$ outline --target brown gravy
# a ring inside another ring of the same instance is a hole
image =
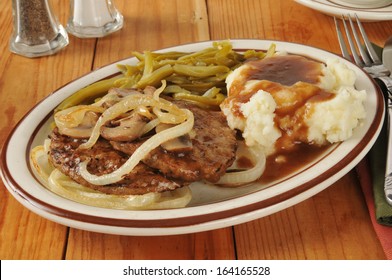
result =
[[[288,86],[292,85],[299,81],[306,82],[306,83],[315,84],[319,82],[319,77],[321,70],[321,64],[304,57],[296,55],[286,55],[284,56],[277,56],[265,59],[254,61],[250,61],[247,63],[251,66],[247,72],[248,80],[266,80]]]
[[[307,138],[308,128],[303,118],[312,114],[314,107],[310,104],[318,102],[322,102],[333,98],[334,94],[323,90],[316,86],[322,73],[320,63],[301,56],[293,55],[286,55],[273,57],[261,60],[247,62],[248,66],[240,75],[241,78],[235,80],[230,89],[228,100],[234,100],[233,113],[238,116],[242,116],[240,109],[242,104],[248,102],[253,95],[259,90],[263,90],[270,93],[273,97],[277,105],[275,112],[275,123],[282,133],[282,137],[278,139],[275,145],[275,153],[271,155],[267,158],[266,169],[259,181],[265,183],[273,181],[288,175],[299,169],[318,157],[330,147],[330,145],[320,146],[308,142]],[[257,80],[259,81],[250,92],[244,91],[246,83],[251,80]]]
[[[334,97],[334,94],[323,90],[314,84],[318,84],[321,73],[321,64],[301,56],[293,55],[286,55],[268,58],[261,60],[247,62],[248,67],[241,74],[241,78],[233,82],[235,88],[230,88],[229,99],[234,99],[237,106],[233,106],[234,114],[241,117],[242,115],[240,108],[242,104],[246,103],[258,90],[263,90],[270,93],[274,99],[277,105],[275,112],[275,122],[278,129],[282,132],[282,136],[279,140],[276,147],[278,150],[283,149],[290,149],[297,142],[301,142],[308,143],[307,134],[308,128],[304,120],[311,115],[314,109],[313,103],[326,101]],[[246,83],[252,80],[258,81],[248,93],[244,91]]]
[[[282,151],[282,150],[267,157],[266,168],[263,174],[259,179],[258,182],[263,183],[269,183],[284,177],[295,172],[310,163],[325,152],[330,146],[328,145],[324,146],[310,145],[301,143],[296,145],[296,148],[289,151]]]

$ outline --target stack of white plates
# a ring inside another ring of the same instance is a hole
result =
[[[340,16],[343,14],[352,14],[356,13],[361,20],[366,21],[375,21],[392,20],[392,5],[391,1],[385,0],[366,0],[361,1],[347,0],[294,0],[300,4],[321,12],[329,15],[336,16]]]

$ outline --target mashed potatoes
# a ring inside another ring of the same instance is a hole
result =
[[[337,89],[335,98],[327,102],[318,103],[313,113],[306,121],[309,128],[308,133],[308,141],[323,144],[327,141],[333,143],[346,140],[352,136],[353,129],[359,125],[360,119],[365,118],[365,110],[363,104],[367,94],[363,91],[358,91],[351,87],[345,86]]]
[[[365,91],[359,91],[354,88],[355,78],[355,73],[338,60],[328,60],[325,65],[300,56],[284,55],[284,56],[265,59],[270,61],[264,61],[247,63],[233,71],[227,78],[228,98],[221,104],[221,108],[226,117],[231,128],[241,130],[248,146],[260,145],[267,154],[274,152],[278,146],[282,149],[287,149],[299,142],[322,145],[346,140],[352,136],[353,131],[365,116],[365,111],[363,103],[366,97]]]

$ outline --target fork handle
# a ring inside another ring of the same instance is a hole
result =
[[[387,202],[391,205],[392,205],[392,158],[391,160],[392,154],[392,102],[390,98],[388,98],[387,113],[388,111],[387,129],[387,133],[388,137],[387,142],[386,166],[385,175],[384,186],[385,198]]]
[[[377,82],[381,89],[385,98],[387,106],[387,144],[386,165],[384,185],[385,198],[388,203],[392,205],[392,150],[392,78],[388,77],[381,77],[379,78],[375,78],[376,83]]]

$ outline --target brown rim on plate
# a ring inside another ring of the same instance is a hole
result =
[[[263,200],[238,207],[210,213],[198,214],[190,216],[160,219],[131,219],[103,217],[73,211],[61,208],[44,201],[34,196],[26,190],[23,186],[19,185],[9,170],[7,163],[6,155],[12,135],[33,110],[38,107],[42,101],[32,108],[18,123],[13,129],[6,140],[1,153],[0,170],[4,181],[13,193],[28,203],[33,207],[55,216],[76,221],[98,225],[131,228],[161,228],[182,227],[191,226],[224,219],[252,212],[283,202],[300,194],[327,180],[332,176],[343,168],[349,165],[363,150],[370,142],[379,129],[381,123],[384,115],[384,100],[380,91],[376,85],[371,79],[377,99],[376,112],[373,121],[362,139],[346,157],[321,174],[302,184],[285,192]],[[52,114],[52,109],[46,117],[41,120],[28,140],[28,144],[25,153],[26,161],[28,161],[32,143],[38,132]],[[318,159],[312,165],[318,163],[334,150],[332,150]],[[40,184],[32,173],[30,165],[28,165],[31,174],[35,179],[37,184]],[[244,197],[254,193],[240,195]],[[161,210],[164,211],[175,211],[179,209],[172,210]],[[299,175],[297,172],[291,176]],[[199,206],[191,206],[196,208]]]
[[[372,7],[360,6],[360,4],[357,6],[350,5],[349,3],[345,3],[338,1],[330,0],[328,0],[326,1],[332,3],[331,6],[339,6],[344,8],[350,10],[350,9],[355,11],[358,10],[370,10],[373,12],[374,9],[376,13],[378,9],[381,9],[387,7],[392,6],[392,4],[387,4],[379,5]],[[318,0],[317,2],[319,2]]]

